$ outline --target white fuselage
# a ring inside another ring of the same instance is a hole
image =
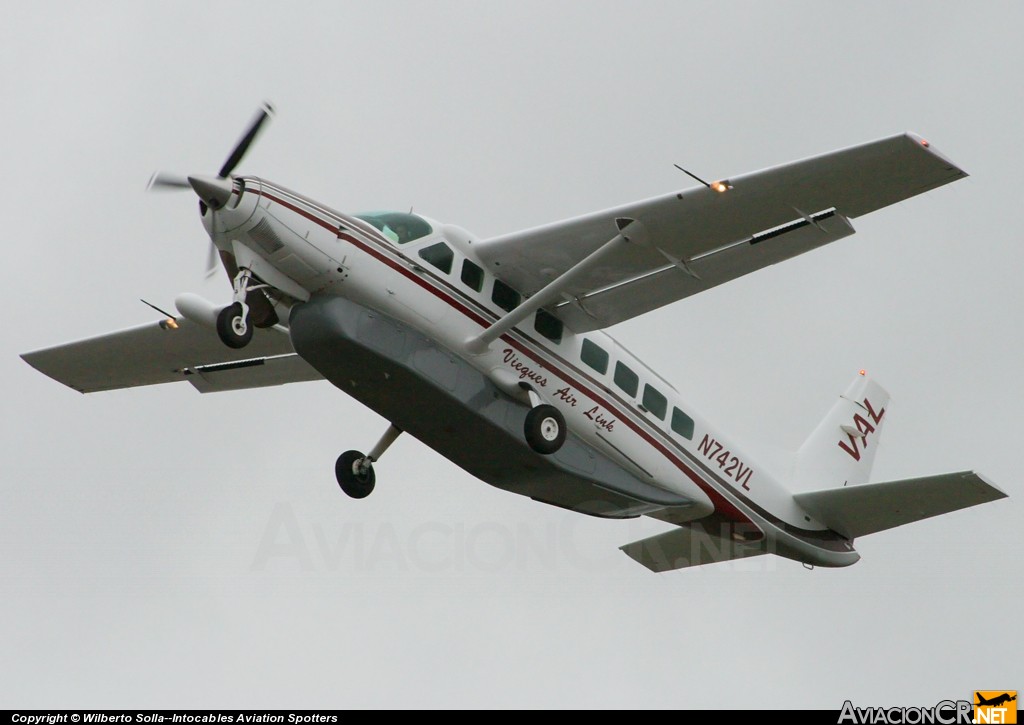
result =
[[[683,402],[676,389],[602,331],[578,335],[563,327],[558,341],[537,331],[533,315],[477,355],[468,350],[465,342],[506,313],[493,299],[496,270],[483,269],[482,283],[464,281],[461,273],[465,260],[484,268],[474,251],[476,240],[462,229],[430,222],[433,232],[401,245],[364,221],[335,211],[264,180],[244,177],[244,193],[218,212],[205,214],[202,220],[215,244],[268,283],[299,301],[318,295],[339,295],[388,315],[420,331],[466,361],[510,395],[524,397],[527,387],[542,401],[560,409],[572,433],[640,479],[696,502],[673,524],[715,515],[725,520],[750,525],[821,564],[834,566],[853,563],[859,557],[848,542],[838,540],[796,504],[791,493],[731,440]],[[443,242],[451,251],[451,263],[438,266],[420,255],[421,251]],[[282,302],[279,318],[289,317]]]

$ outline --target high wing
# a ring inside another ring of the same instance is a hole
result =
[[[287,334],[274,328],[256,330],[250,344],[242,350],[233,350],[224,346],[215,331],[178,317],[176,327],[167,325],[165,320],[21,355],[23,359],[42,373],[80,392],[86,393],[188,380],[201,393],[267,386],[321,379],[320,375],[294,352]]]
[[[703,186],[483,241],[475,251],[496,276],[529,296],[547,285],[613,238],[628,220],[634,222],[634,242],[590,265],[561,290],[562,300],[553,310],[573,331],[582,332],[603,328],[855,233],[848,220],[964,177],[966,173],[916,135],[908,133],[724,180],[724,193]]]

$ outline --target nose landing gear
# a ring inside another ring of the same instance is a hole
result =
[[[251,340],[253,335],[253,325],[250,318],[250,309],[246,300],[249,291],[265,288],[269,285],[262,284],[252,285],[253,279],[251,270],[242,268],[233,280],[233,292],[234,302],[219,312],[216,322],[216,328],[219,336],[224,344],[234,349],[244,348]]]
[[[221,310],[217,317],[216,328],[219,336],[224,344],[234,349],[240,349],[244,347],[250,342],[253,335],[253,327],[249,319],[249,313],[248,306],[241,302],[236,302]]]

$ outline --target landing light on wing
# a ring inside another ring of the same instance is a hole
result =
[[[175,330],[179,328],[177,321],[173,318],[169,317],[159,322],[161,328]]]
[[[711,184],[711,188],[716,191],[720,193],[727,191],[730,187],[727,183],[720,181],[716,181]]]

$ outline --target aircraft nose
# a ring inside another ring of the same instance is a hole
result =
[[[188,181],[195,192],[212,210],[220,209],[227,203],[233,191],[233,182],[229,179],[206,176],[188,176]]]

